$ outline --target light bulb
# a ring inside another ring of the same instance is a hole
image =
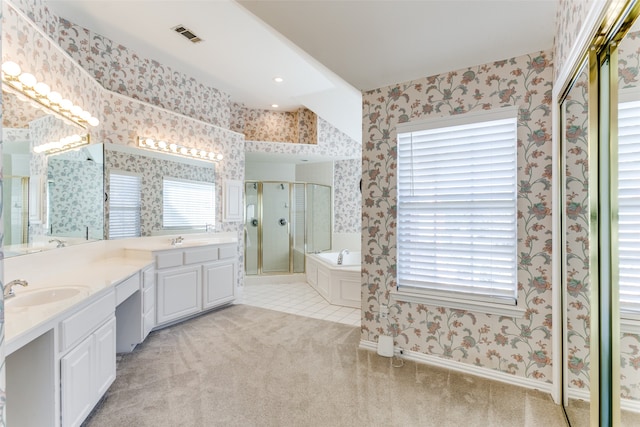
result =
[[[85,121],[87,121],[91,118],[91,114],[87,111],[82,111],[80,114],[80,118]]]
[[[224,158],[223,154],[220,153],[216,155],[217,159],[218,160],[222,160]]]
[[[61,94],[55,91],[51,91],[47,96],[47,97],[51,103],[58,104],[62,99],[62,98]]]
[[[146,142],[148,147],[152,148],[156,148],[156,144],[154,140],[150,139],[146,139],[148,140]]]
[[[20,75],[19,80],[24,86],[30,87],[34,87],[37,83],[37,79],[32,74],[28,73],[24,73]]]
[[[8,61],[2,64],[2,71],[7,75],[11,77],[15,77],[21,74],[21,70],[20,66],[16,63],[11,61]]]
[[[35,86],[34,88],[37,93],[42,96],[46,96],[50,93],[51,89],[50,88],[47,84],[42,82],[38,82]]]
[[[164,141],[159,141],[158,143],[158,147],[163,150],[166,149],[167,145],[168,144]]]
[[[188,153],[188,151],[186,147],[181,147],[179,151],[180,151],[180,154],[185,155],[189,154]]]
[[[65,110],[69,110],[73,107],[73,103],[70,100],[66,99],[62,99],[59,103],[61,108]]]
[[[196,156],[198,152],[198,150],[194,148],[193,147],[190,151],[190,153],[192,156]]]
[[[96,117],[91,117],[91,118],[87,120],[88,124],[95,127],[96,126],[98,126],[100,122]]]
[[[207,153],[205,150],[201,150],[199,153],[200,157],[206,157]]]
[[[169,145],[169,149],[173,152],[177,152],[178,150],[178,148],[176,144],[173,143]]]
[[[33,147],[33,151],[36,153],[40,153],[44,151],[43,146],[44,145],[41,145]]]
[[[75,105],[73,106],[72,106],[70,110],[72,114],[78,117],[80,117],[84,110],[79,106]]]

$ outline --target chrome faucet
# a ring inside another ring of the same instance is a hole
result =
[[[24,287],[28,286],[28,282],[25,280],[16,279],[8,283],[4,286],[4,298],[10,298],[15,296],[15,293],[12,286],[19,285]]]
[[[342,265],[343,263],[343,259],[344,255],[349,254],[349,250],[348,249],[344,249],[340,251],[340,252],[337,259],[337,263],[338,265]]]
[[[48,242],[51,243],[56,242],[57,244],[56,248],[66,247],[66,243],[67,242],[60,239],[52,239]]]

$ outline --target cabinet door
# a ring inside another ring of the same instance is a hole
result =
[[[94,370],[96,377],[96,381],[95,385],[96,391],[96,400],[105,394],[108,389],[115,379],[116,375],[116,321],[114,317],[94,333],[95,345],[95,366]]]
[[[201,311],[201,266],[194,266],[158,271],[157,276],[157,323],[160,324],[179,319]]]
[[[203,264],[204,277],[203,278],[203,309],[212,308],[219,305],[233,301],[235,297],[235,278],[236,264],[232,262],[222,263],[216,263]]]
[[[76,346],[71,352],[61,358],[61,405],[62,427],[75,426],[79,426],[85,418],[90,412],[95,402],[95,388],[93,384],[93,377],[92,370],[94,353],[93,336],[89,337]]]

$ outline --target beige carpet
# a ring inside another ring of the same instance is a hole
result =
[[[391,367],[391,360],[370,351],[358,349],[360,335],[357,327],[242,305],[235,305],[153,333],[133,352],[123,356],[118,366],[117,378],[103,401],[85,425],[89,427],[110,426],[460,426],[565,426],[562,410],[546,394],[410,362],[399,368]]]

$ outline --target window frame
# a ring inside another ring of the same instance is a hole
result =
[[[395,288],[391,290],[391,298],[396,301],[418,303],[437,306],[522,318],[525,314],[526,309],[519,303],[522,295],[518,287],[517,235],[518,221],[516,216],[515,257],[515,299],[511,304],[508,300],[498,301],[493,298],[470,293],[464,293],[456,291],[446,291],[413,286],[403,286],[400,282],[398,273]],[[516,214],[517,216],[518,190],[517,182],[518,165],[517,156],[518,108],[514,106],[508,106],[484,111],[467,113],[453,116],[433,118],[425,120],[399,124],[396,129],[397,133],[396,139],[398,146],[398,156],[400,151],[399,146],[401,137],[409,133],[505,119],[515,119],[516,128],[515,149],[515,176],[514,183],[516,192],[515,197]],[[400,197],[398,193],[398,223],[400,212]],[[399,189],[400,172],[398,172],[397,180]],[[398,157],[398,168],[401,161]],[[401,243],[397,241],[398,249]],[[400,268],[397,259],[398,269]]]

